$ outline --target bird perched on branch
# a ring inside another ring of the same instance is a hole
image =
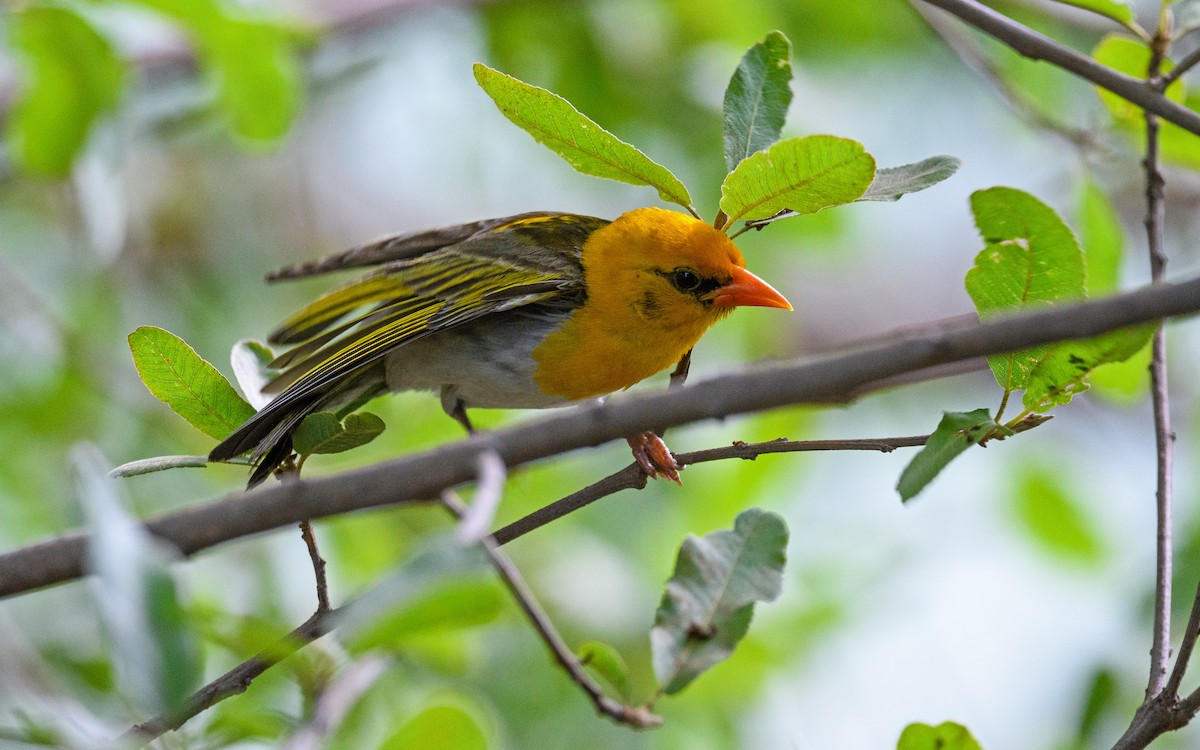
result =
[[[262,390],[275,398],[210,452],[210,459],[219,462],[249,453],[256,466],[248,484],[260,483],[292,455],[292,434],[307,414],[353,407],[385,391],[428,390],[439,392],[444,410],[471,431],[467,408],[545,408],[597,398],[628,387],[683,360],[706,330],[737,306],[792,307],[780,293],[744,268],[743,255],[724,233],[691,216],[658,208],[641,208],[612,220],[562,213],[531,213],[393,237],[324,260],[280,270],[271,279],[299,278],[348,268],[378,266],[370,274],[325,294],[285,321],[269,336],[272,343],[293,346],[269,365],[282,372]],[[647,433],[628,439],[646,473],[678,480],[678,467],[658,435]]]

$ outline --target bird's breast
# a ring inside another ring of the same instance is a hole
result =
[[[548,335],[543,343],[532,352],[537,365],[533,377],[543,392],[573,401],[597,397],[627,388],[676,364],[696,344],[710,322],[698,318],[694,326],[663,328],[652,324],[647,317],[618,314],[600,307],[586,305],[574,313],[562,326]]]

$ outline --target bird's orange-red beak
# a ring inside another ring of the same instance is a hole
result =
[[[730,283],[716,290],[712,297],[713,305],[720,307],[753,306],[772,307],[793,310],[792,306],[785,297],[767,283],[744,268],[734,266]]]

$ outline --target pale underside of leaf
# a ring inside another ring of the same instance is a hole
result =
[[[651,635],[655,671],[667,694],[679,691],[704,671],[729,656],[748,628],[755,601],[770,601],[779,595],[787,536],[786,524],[778,516],[754,508],[740,514],[733,530],[718,531],[701,538],[689,537],[679,551],[674,574],[668,583]]]
[[[955,157],[944,155],[936,155],[914,163],[899,166],[878,169],[872,183],[858,201],[897,201],[904,195],[926,189],[954,175],[961,165],[961,160]]]

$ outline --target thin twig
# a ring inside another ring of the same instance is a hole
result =
[[[604,694],[601,688],[587,673],[579,660],[557,632],[549,618],[539,604],[518,570],[511,560],[491,537],[484,537],[480,543],[506,586],[539,635],[550,649],[555,659],[569,675],[570,679],[584,691],[600,713],[620,723],[637,728],[649,728],[661,725],[661,718],[646,709],[624,705]],[[466,512],[466,507],[452,492],[442,492],[441,503],[453,514],[461,519]]]
[[[317,615],[331,610],[326,573],[326,562],[320,554],[312,524],[308,519],[298,523],[311,559],[314,571],[317,600]]]
[[[1119,73],[1056,41],[1028,28],[973,0],[922,0],[952,14],[1009,46],[1022,55],[1035,60],[1042,60],[1095,84],[1195,134],[1200,135],[1200,115],[1181,105],[1171,101],[1144,81]]]
[[[1162,89],[1164,90],[1200,63],[1200,46],[1183,57],[1174,68],[1162,75],[1161,79]]]
[[[1156,497],[1156,567],[1154,616],[1150,671],[1146,693],[1147,700],[1161,693],[1167,681],[1167,670],[1170,659],[1172,558],[1172,489],[1171,484],[1173,449],[1173,438],[1170,421],[1166,365],[1165,326],[1160,322],[1152,343],[1151,381],[1157,466]],[[1148,110],[1145,114],[1146,130],[1146,152],[1143,164],[1146,176],[1147,213],[1145,218],[1152,279],[1156,283],[1164,280],[1167,261],[1163,236],[1165,220],[1164,180],[1159,170],[1159,117]],[[1149,81],[1157,88],[1166,45],[1160,30],[1151,46],[1151,60],[1147,75]]]
[[[792,452],[843,450],[863,450],[889,452],[900,447],[911,447],[923,445],[929,436],[919,436],[858,440],[819,440],[797,441],[782,439],[752,444],[737,442],[732,445],[688,453],[674,454],[677,463],[681,466],[725,459],[738,459],[753,460],[761,455]],[[627,489],[643,489],[647,483],[646,473],[634,462],[596,482],[535,511],[497,530],[492,537],[498,544],[502,545],[605,497]]]

